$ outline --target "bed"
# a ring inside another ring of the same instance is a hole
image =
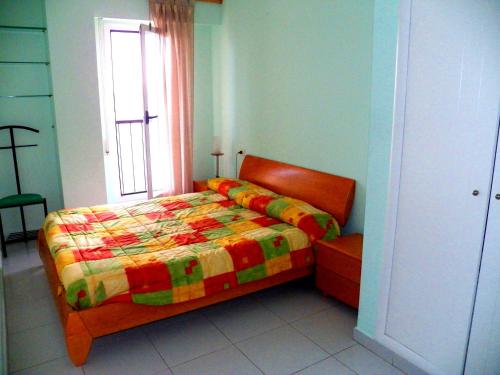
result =
[[[172,197],[161,197],[139,203],[115,206],[109,205],[58,211],[49,214],[38,237],[38,246],[64,330],[69,357],[76,366],[84,364],[89,353],[93,339],[250,293],[312,274],[314,270],[313,244],[316,240],[334,238],[348,219],[354,198],[355,181],[350,179],[249,155],[243,161],[238,179],[210,179],[207,191]]]

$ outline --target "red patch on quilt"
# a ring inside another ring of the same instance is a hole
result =
[[[219,275],[207,278],[203,280],[206,295],[212,295],[224,291],[224,290],[236,287],[238,285],[237,278],[235,272],[224,273]]]
[[[187,245],[196,243],[205,242],[207,241],[207,238],[200,233],[196,232],[192,232],[194,233],[186,233],[175,235],[171,237],[179,246],[183,245]]]
[[[262,195],[254,198],[250,200],[249,207],[250,209],[256,211],[260,213],[266,213],[266,209],[267,205],[274,199],[272,197],[264,195]]]
[[[326,234],[326,230],[320,226],[312,215],[307,216],[303,217],[298,221],[297,227],[305,232],[309,237],[312,242],[314,242],[322,238]]]
[[[231,207],[237,205],[234,201],[230,200],[225,200],[227,201],[223,201],[217,202],[220,206],[224,207],[228,208],[226,207]]]
[[[93,214],[82,214],[85,216],[87,223],[91,224],[92,223],[98,222],[98,221],[97,217]]]
[[[235,181],[231,181],[229,180],[230,181],[225,181],[223,182],[218,186],[218,190],[217,190],[219,193],[227,196],[228,195],[228,191],[233,188],[242,186],[241,183]]]
[[[307,248],[298,250],[290,252],[290,256],[293,269],[294,268],[300,268],[308,266],[314,263],[314,255],[313,251],[311,247]]]
[[[72,233],[86,231],[93,231],[94,229],[92,225],[90,224],[60,224],[58,226],[63,233]]]
[[[120,247],[137,244],[141,243],[141,241],[138,236],[132,233],[128,233],[126,234],[110,237],[106,237],[102,238],[102,241],[109,247],[114,247],[118,246]]]
[[[98,213],[94,213],[95,216],[99,222],[118,219],[118,216],[113,212],[100,212]]]
[[[175,216],[172,212],[168,211],[162,211],[160,212],[156,212],[146,213],[145,215],[148,219],[153,221],[164,220],[175,217]]]
[[[198,231],[203,231],[213,229],[224,227],[224,225],[215,219],[211,218],[207,218],[203,219],[191,222],[189,224],[190,227]]]
[[[265,263],[263,252],[258,242],[254,240],[243,240],[236,243],[225,247],[229,253],[233,261],[234,266],[236,271],[238,271],[259,265]]]
[[[90,249],[80,249],[80,253],[82,260],[86,261],[90,261],[103,259],[112,258],[114,257],[114,255],[107,247],[103,246],[99,247]]]
[[[145,293],[163,290],[167,290],[172,289],[171,277],[167,265],[161,262],[152,262],[135,267],[126,267],[125,270],[129,284],[130,293]]]
[[[172,202],[166,202],[161,204],[163,207],[170,211],[173,211],[181,209],[190,208],[193,206],[189,203],[184,201],[174,201]]]
[[[102,305],[113,303],[132,303],[132,296],[129,290],[128,292],[115,296],[108,298],[102,302]]]
[[[187,275],[191,275],[193,272],[193,268],[198,265],[198,261],[193,259],[193,260],[190,261],[189,264],[185,269],[185,274]]]
[[[272,225],[278,224],[281,222],[273,218],[267,216],[263,216],[261,217],[250,220],[253,222],[261,226],[262,227],[268,227]]]

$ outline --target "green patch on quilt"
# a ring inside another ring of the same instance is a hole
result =
[[[289,244],[286,238],[280,235],[274,235],[263,238],[257,240],[260,246],[263,250],[266,260],[267,260],[289,253],[290,249]]]
[[[194,284],[203,280],[203,274],[201,264],[195,256],[191,256],[187,257],[184,257],[180,259],[172,259],[167,262],[167,266],[169,270],[173,286],[175,287]]]
[[[233,235],[235,232],[228,228],[224,227],[223,228],[219,228],[207,230],[202,232],[203,236],[205,236],[207,239],[212,240],[228,236]]]
[[[266,277],[267,277],[265,265],[261,264],[241,271],[236,272],[237,277],[238,281],[239,284],[243,284],[249,282],[262,279]]]
[[[213,218],[215,219],[221,223],[223,224],[232,223],[236,223],[245,219],[243,217],[239,217],[235,214],[226,214],[228,215],[223,215],[215,217]]]
[[[280,224],[276,224],[269,226],[269,228],[279,232],[282,232],[286,230],[288,230],[292,227],[288,224],[284,223],[278,223]]]
[[[84,273],[97,274],[114,271],[123,269],[123,263],[118,260],[120,259],[111,258],[106,259],[101,259],[97,261],[91,261],[85,262],[88,270],[84,270]]]
[[[276,199],[269,203],[266,208],[266,211],[269,216],[276,218],[280,218],[281,213],[289,206],[289,203],[281,199]]]
[[[94,293],[95,300],[97,304],[103,301],[107,298],[105,287],[103,282],[101,281],[100,281]]]
[[[68,286],[66,293],[66,298],[69,304],[76,307],[81,309],[91,307],[91,302],[87,282],[83,279],[79,279]]]
[[[132,293],[132,301],[137,304],[154,305],[164,305],[173,303],[173,293],[172,289],[167,291],[162,291],[146,293]]]
[[[205,243],[200,243],[192,244],[188,245],[189,250],[194,252],[198,254],[201,253],[208,251],[215,250],[220,248],[219,246],[211,242],[203,242]]]
[[[248,187],[246,186],[238,186],[240,187],[235,187],[228,190],[228,195],[231,199],[235,199],[234,198],[237,194],[241,192],[248,191]]]
[[[313,214],[313,216],[315,220],[323,229],[327,229],[328,221],[332,219],[331,215],[325,214]],[[322,238],[322,240],[332,240],[336,238],[339,234],[336,225],[332,223],[325,234]]]
[[[150,252],[144,245],[138,244],[136,245],[130,245],[122,247],[122,250],[124,254],[129,255],[133,255],[149,253]]]

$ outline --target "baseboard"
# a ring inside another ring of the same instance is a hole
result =
[[[429,373],[407,359],[401,356],[395,352],[364,333],[355,326],[353,333],[354,340],[376,354],[385,360],[409,375],[431,375]]]

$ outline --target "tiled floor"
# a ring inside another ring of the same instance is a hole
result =
[[[95,340],[87,363],[81,368],[74,367],[67,358],[62,331],[34,243],[8,246],[9,257],[4,261],[5,288],[7,307],[9,367],[12,374],[76,374],[142,374],[146,375],[189,374],[298,374],[302,375],[325,374],[403,374],[395,368],[352,340],[352,332],[356,319],[356,312],[332,299],[322,297],[309,282],[297,282],[274,288],[231,301]]]

